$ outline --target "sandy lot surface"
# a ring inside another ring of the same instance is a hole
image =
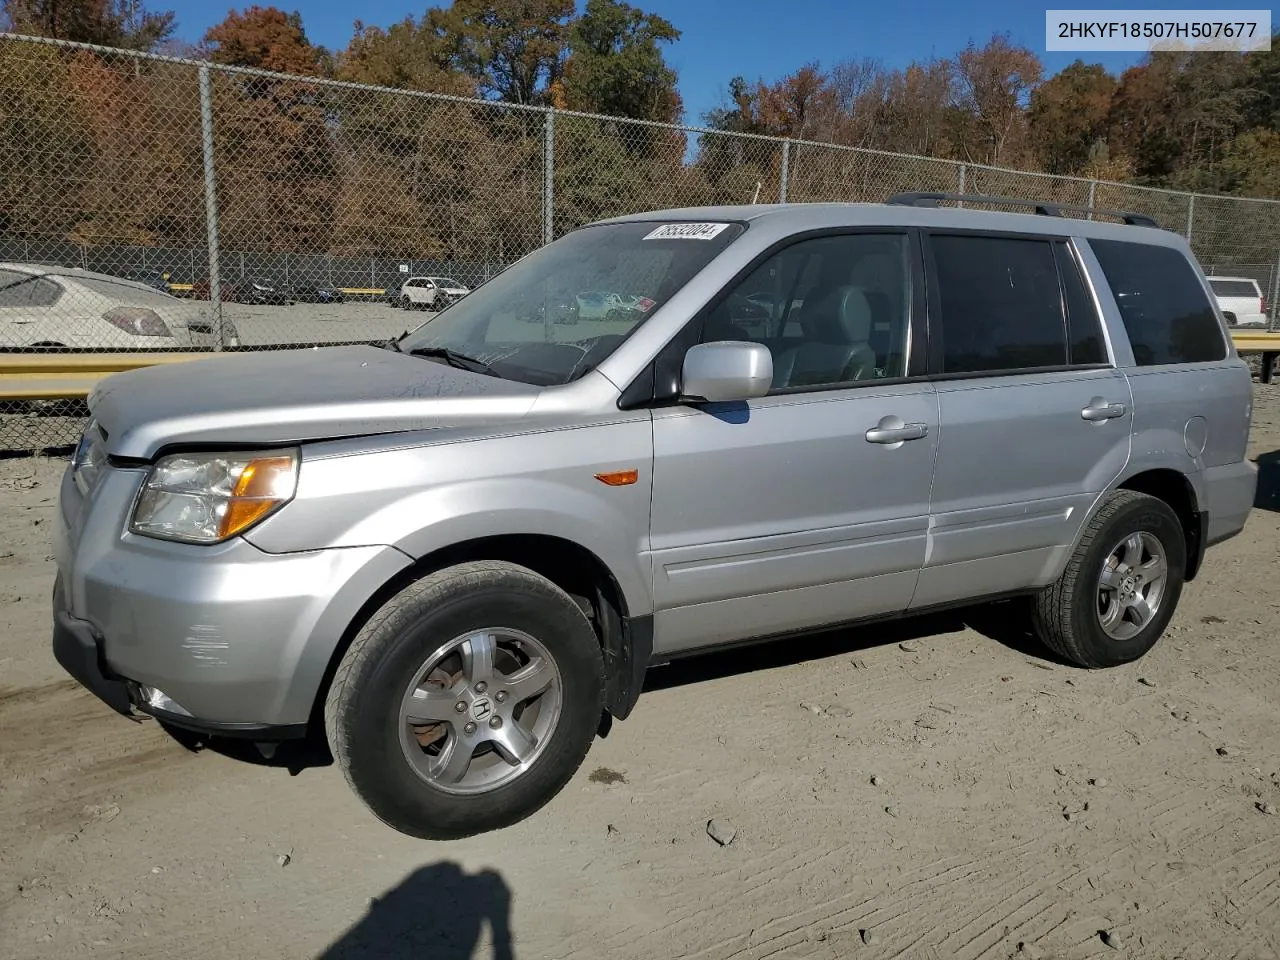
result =
[[[1280,387],[1258,387],[1252,452],[1265,466],[1261,502],[1243,535],[1213,550],[1163,642],[1139,665],[1086,673],[1049,660],[995,609],[810,638],[655,670],[634,715],[596,745],[579,775],[547,809],[515,828],[458,843],[412,841],[378,824],[348,791],[337,770],[294,753],[272,764],[178,744],[153,723],[118,718],[59,671],[47,647],[52,566],[47,545],[60,461],[0,461],[0,509],[8,528],[0,545],[0,958],[444,958],[865,958],[1263,958],[1280,956],[1280,637],[1280,495]],[[712,817],[732,824],[733,841],[721,847],[707,835]]]
[[[298,343],[323,343],[365,341],[389,339],[417,326],[435,314],[428,312],[402,310],[384,303],[353,301],[339,304],[316,304],[266,305],[224,304],[224,316],[234,323],[244,346],[248,347]]]

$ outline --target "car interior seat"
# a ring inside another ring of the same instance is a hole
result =
[[[782,351],[775,359],[774,383],[779,386],[797,386],[854,381],[876,376],[876,356],[869,342],[872,324],[871,309],[863,289],[849,285],[841,285],[822,296],[811,309],[806,305],[802,319],[807,341]]]

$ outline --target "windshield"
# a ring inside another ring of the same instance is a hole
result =
[[[664,224],[660,222],[626,222],[583,227],[515,262],[511,266],[408,334],[398,345],[405,352],[442,348],[483,362],[495,376],[540,385],[560,385],[578,378],[606,359],[628,335],[743,232],[741,224]]]
[[[444,287],[450,287],[457,288],[465,286],[452,278],[444,278],[434,277],[429,279],[437,285]]]

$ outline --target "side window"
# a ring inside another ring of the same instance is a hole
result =
[[[803,240],[774,254],[726,294],[704,319],[701,341],[750,340],[769,346],[774,362],[773,392],[809,388],[820,388],[905,376],[911,279],[908,237],[905,233],[837,235]]]
[[[1066,325],[1058,274],[1052,244],[1046,240],[954,235],[934,235],[930,238],[937,275],[942,373],[970,373],[1064,366],[1068,364]],[[931,338],[939,334],[931,329]]]
[[[1181,253],[1173,248],[1127,241],[1089,240],[1090,245],[1098,259],[1116,300],[1138,366],[1219,361],[1226,357],[1226,344],[1216,315],[1192,267]]]
[[[0,307],[29,306],[33,278],[30,274],[7,271],[0,271]]]
[[[1068,323],[1068,362],[1073,365],[1094,365],[1107,363],[1107,356],[1100,320],[1093,300],[1086,289],[1079,265],[1066,244],[1062,242],[1055,242],[1055,254],[1062,283]]]
[[[55,282],[41,277],[32,286],[30,306],[45,307],[54,305],[62,295],[62,287]]]

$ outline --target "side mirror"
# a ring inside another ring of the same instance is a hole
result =
[[[695,345],[688,350],[683,361],[681,384],[681,398],[688,401],[715,402],[743,401],[767,395],[772,385],[773,375],[772,354],[766,346],[757,343],[738,341],[721,341]]]

